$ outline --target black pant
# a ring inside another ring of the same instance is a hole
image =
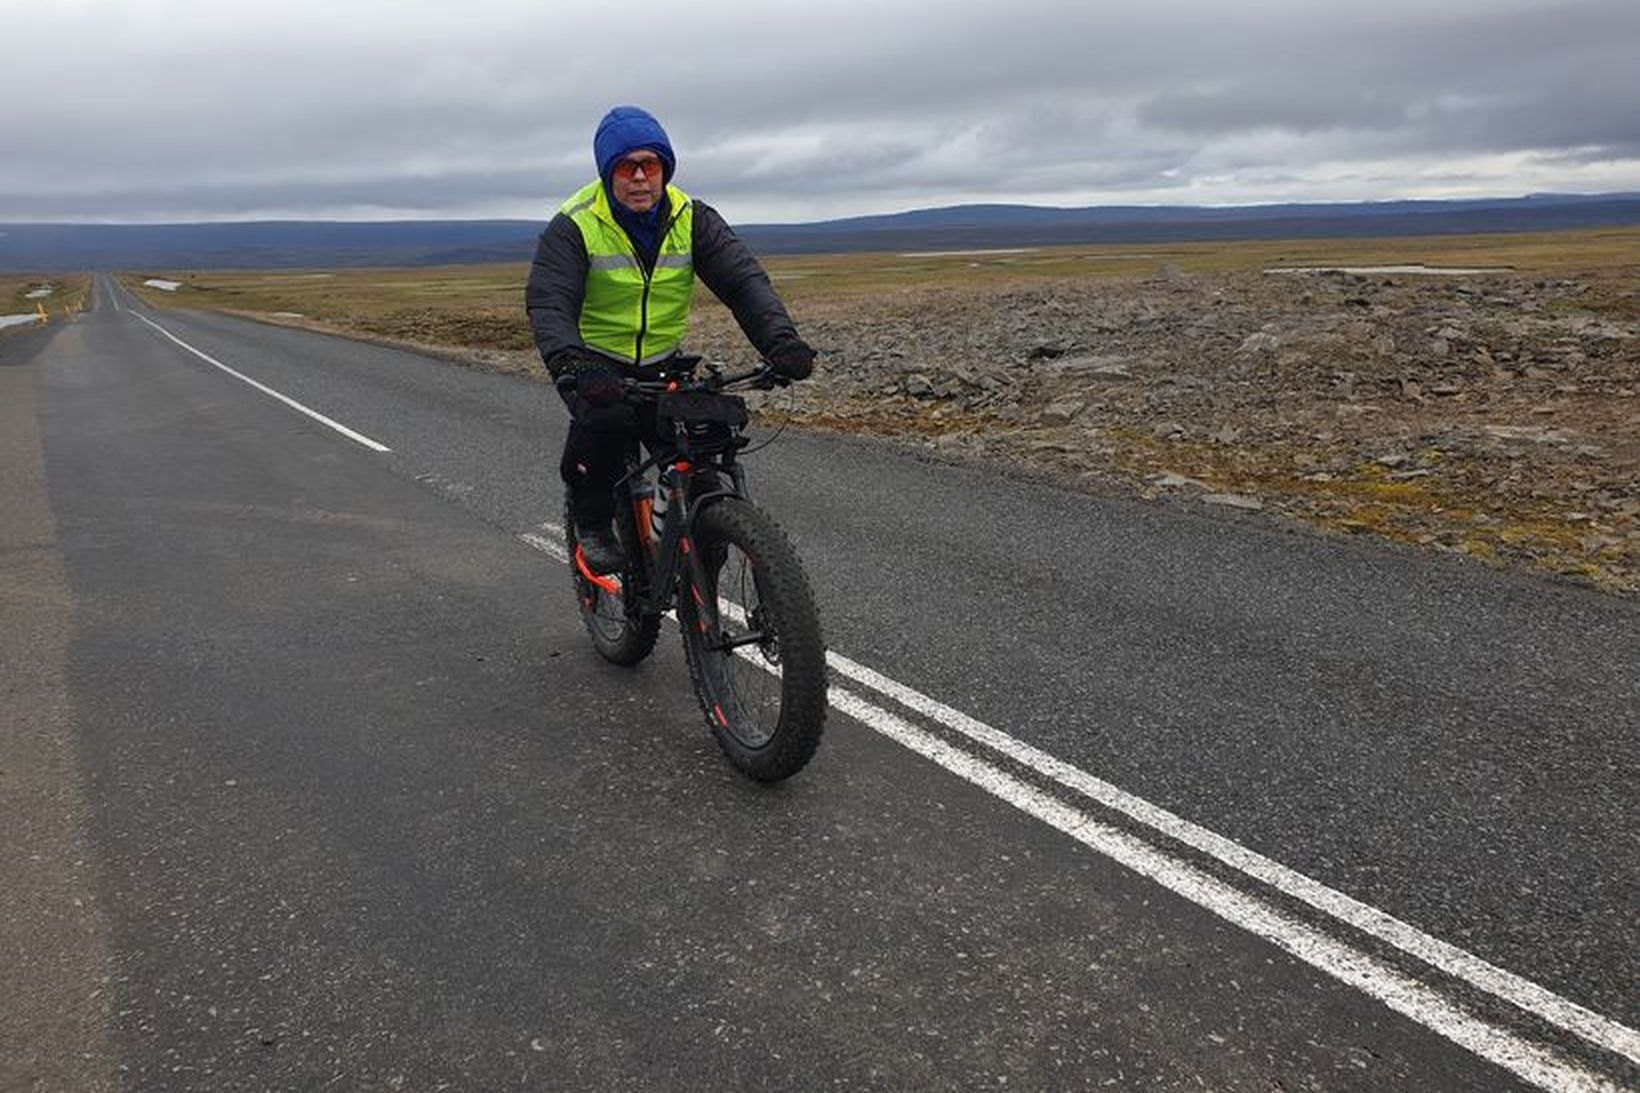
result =
[[[625,472],[627,452],[640,442],[652,455],[661,445],[656,428],[655,406],[651,401],[635,404],[636,428],[629,429],[604,425],[588,425],[573,417],[560,462],[560,475],[566,486],[571,518],[577,525],[592,526],[612,520],[616,511],[615,485]]]

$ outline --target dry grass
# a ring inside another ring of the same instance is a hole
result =
[[[1027,281],[1147,276],[1168,265],[1188,273],[1247,271],[1274,266],[1357,265],[1420,263],[1435,266],[1497,266],[1550,277],[1633,264],[1640,251],[1640,228],[1573,232],[1362,239],[1074,246],[1035,249],[1019,253],[989,253],[918,257],[884,253],[769,257],[765,263],[785,300],[801,315],[804,304],[948,287],[1000,287]],[[196,307],[302,319],[345,331],[471,349],[526,350],[531,343],[521,304],[528,265],[521,264],[329,271],[174,271],[126,276],[126,284],[156,306]],[[144,288],[140,282],[151,276],[181,281],[183,288],[173,293]]]
[[[42,308],[52,321],[58,321],[84,309],[89,296],[90,278],[82,274],[18,275],[0,275],[0,315],[32,313]],[[51,288],[50,295],[40,298],[30,298],[27,294],[43,288]],[[4,328],[11,331],[32,329],[26,325]]]
[[[1278,266],[1306,266],[1420,264],[1433,266],[1500,267],[1552,277],[1634,263],[1640,248],[1640,228],[1556,233],[1441,236],[1401,238],[1247,241],[1119,245],[1083,245],[1033,249],[1018,253],[995,252],[915,257],[897,254],[822,255],[772,258],[767,264],[783,295],[795,304],[810,299],[921,288],[999,286],[1034,280],[1148,276],[1169,265],[1185,273],[1245,272]]]
[[[430,345],[509,350],[528,349],[531,343],[521,304],[526,266],[519,265],[325,271],[190,271],[148,272],[121,277],[124,284],[154,306],[220,310],[316,324],[338,330]],[[182,288],[168,292],[143,285],[151,277],[181,282]]]

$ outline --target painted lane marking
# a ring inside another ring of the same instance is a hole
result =
[[[1113,785],[1085,771],[838,654],[828,653],[828,661],[843,675],[886,696],[977,743],[986,746],[1061,785],[1211,857],[1233,869],[1553,1025],[1640,1065],[1640,1033],[1432,935]]]
[[[543,530],[558,532],[558,538],[552,539],[538,533],[525,533],[518,536],[521,540],[535,549],[566,565],[570,562],[561,531],[552,525],[543,525]]]
[[[341,424],[281,393],[237,371],[184,341],[159,324],[134,310],[132,314],[183,348],[224,372],[336,431],[359,444],[378,452],[390,452],[390,448]]]
[[[1005,802],[1230,923],[1261,938],[1459,1046],[1541,1088],[1562,1093],[1604,1093],[1621,1089],[1615,1082],[1549,1048],[1471,1014],[1433,988],[1388,965],[1368,953],[1316,929],[1128,833],[1116,829],[1005,772],[984,759],[956,747],[838,686],[828,694],[833,707]]]
[[[1103,823],[1026,784],[985,759],[964,752],[844,688],[830,687],[831,705],[881,733],[1234,924],[1240,925],[1462,1046],[1546,1088],[1572,1090],[1618,1088],[1593,1072],[1566,1061],[1512,1032],[1468,1015],[1427,986],[1419,984],[1363,951],[1314,930],[1255,897],[1223,884],[1182,860]],[[1151,803],[840,654],[828,651],[828,664],[841,675],[958,734],[1156,832],[1214,858],[1239,873],[1299,901],[1493,997],[1509,1003],[1589,1043],[1640,1064],[1640,1033],[1536,984]],[[567,564],[562,527],[549,523],[520,539]],[[733,602],[721,601],[726,615],[744,623],[744,612]],[[1145,852],[1137,858],[1126,852],[1129,843]],[[1187,880],[1177,887],[1166,878],[1176,875]],[[1095,842],[1082,835],[1094,829],[1101,833]],[[1068,827],[1055,818],[1075,817]],[[1218,899],[1220,888],[1235,899]],[[1533,1076],[1558,1074],[1551,1082]]]
[[[96,274],[94,278],[93,305],[91,310],[97,310],[101,305],[100,300],[105,297],[113,306],[116,312],[122,310],[118,301],[116,289],[106,274]]]

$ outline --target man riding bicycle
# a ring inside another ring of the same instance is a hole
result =
[[[657,119],[638,107],[621,106],[608,111],[595,132],[594,154],[599,176],[566,201],[541,234],[524,296],[536,346],[572,416],[560,467],[575,533],[589,568],[598,573],[616,572],[624,556],[613,526],[614,486],[623,472],[625,451],[634,438],[654,439],[654,420],[643,421],[624,398],[621,377],[649,374],[677,352],[687,328],[696,274],[730,309],[747,338],[776,372],[794,380],[809,376],[816,354],[802,339],[760,264],[715,210],[671,185],[676,156]]]

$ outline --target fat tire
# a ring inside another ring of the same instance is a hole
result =
[[[776,782],[798,773],[815,754],[822,736],[827,705],[825,645],[812,591],[798,556],[781,528],[771,517],[745,499],[727,497],[709,501],[696,517],[690,538],[703,560],[713,558],[713,546],[733,546],[750,560],[758,598],[776,636],[780,667],[780,707],[777,725],[766,742],[754,747],[736,737],[713,712],[718,702],[707,679],[702,661],[724,654],[707,650],[698,624],[686,573],[680,577],[679,617],[690,678],[710,732],[732,764],[757,781]]]
[[[569,554],[569,566],[578,608],[595,650],[605,659],[620,666],[634,666],[646,659],[655,647],[660,630],[661,616],[649,614],[639,616],[623,611],[619,621],[606,614],[599,614],[597,610],[598,599],[603,593],[580,573],[575,561],[578,544],[575,536],[573,521],[566,512],[564,525],[566,547]],[[619,575],[623,589],[633,587],[632,574],[626,570]]]

